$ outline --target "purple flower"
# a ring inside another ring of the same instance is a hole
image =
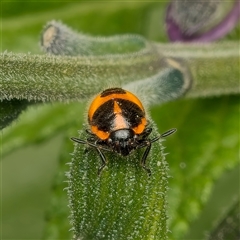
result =
[[[228,10],[229,5],[223,5],[223,1],[210,0],[206,1],[200,0],[201,1],[185,0],[173,0],[168,6],[166,16],[166,21],[167,33],[169,37],[170,41],[189,42],[209,42],[214,41],[223,37],[228,33],[239,23],[240,13],[240,0],[235,0]],[[223,10],[227,9],[227,14],[225,14],[224,18],[219,19],[222,15]]]

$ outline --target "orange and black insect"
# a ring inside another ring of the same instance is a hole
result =
[[[73,137],[71,139],[76,142],[82,144],[86,144],[96,149],[101,159],[102,163],[98,170],[98,174],[100,174],[102,170],[106,165],[106,158],[103,151],[110,151],[115,152],[123,156],[127,156],[134,150],[142,148],[146,148],[140,163],[150,176],[152,171],[146,166],[146,160],[151,148],[151,144],[157,141],[161,138],[167,137],[176,131],[176,129],[172,129],[154,138],[150,139],[149,136],[153,129],[149,126],[145,111],[143,106],[139,99],[133,94],[121,88],[110,88],[105,90],[94,99],[89,108],[88,115],[88,122],[91,128],[86,131],[90,136],[87,140],[83,140]]]

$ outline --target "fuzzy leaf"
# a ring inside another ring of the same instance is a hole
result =
[[[82,145],[76,144],[68,176],[69,182],[68,192],[69,196],[71,213],[71,220],[73,227],[74,239],[166,239],[168,230],[166,224],[166,198],[168,171],[168,166],[165,160],[160,141],[153,144],[147,163],[152,171],[152,176],[148,178],[148,175],[139,164],[143,151],[136,150],[131,156],[123,158],[114,153],[106,153],[108,161],[107,166],[102,172],[99,177],[97,173],[100,162],[99,156],[95,150],[90,148],[86,150],[86,146]],[[86,133],[80,132],[80,139],[86,139]],[[153,136],[157,134],[155,127]]]

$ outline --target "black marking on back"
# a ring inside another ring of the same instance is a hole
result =
[[[123,112],[121,113],[123,117],[126,121],[128,126],[128,128],[132,128],[137,127],[140,123],[141,125],[142,118],[145,117],[145,112],[136,104],[135,103],[128,100],[116,98],[110,100],[106,102],[97,109],[93,115],[91,122],[89,122],[90,125],[97,126],[99,130],[107,132],[111,132],[116,126],[115,125],[114,102],[115,100],[117,103]]]
[[[103,97],[105,97],[112,94],[126,94],[126,91],[121,88],[111,88],[104,90],[101,94],[100,96]]]
[[[123,99],[115,99],[118,103],[119,107],[121,108],[123,117],[129,122],[130,129],[138,126],[141,122],[143,117],[145,117],[145,113],[138,105],[131,101]]]
[[[97,109],[93,115],[91,120],[90,125],[97,126],[99,130],[107,132],[108,131],[113,127],[115,115],[113,110],[114,106],[114,100],[110,99],[112,100],[110,100],[106,102]]]

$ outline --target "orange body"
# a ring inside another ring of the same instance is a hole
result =
[[[90,136],[85,140],[73,137],[72,140],[80,144],[86,144],[90,147],[96,149],[101,159],[101,165],[98,169],[98,173],[99,175],[106,165],[107,161],[106,157],[103,151],[113,152],[118,154],[123,157],[129,156],[134,150],[145,148],[140,163],[143,168],[147,172],[150,177],[152,171],[146,165],[146,161],[151,148],[152,143],[156,142],[161,138],[167,137],[176,131],[176,129],[172,129],[162,134],[151,139],[149,137],[153,129],[150,127],[146,118],[145,111],[139,99],[133,94],[121,88],[109,88],[104,91],[95,98],[89,107],[88,120],[91,130],[90,132],[88,128],[87,132]]]
[[[133,129],[134,133],[138,135],[142,133],[147,125],[147,121],[145,115],[145,111],[142,104],[138,98],[133,94],[127,91],[120,88],[111,88],[104,91],[95,98],[89,107],[88,118],[92,133],[96,135],[100,140],[106,140],[109,136],[111,132],[121,129]]]

